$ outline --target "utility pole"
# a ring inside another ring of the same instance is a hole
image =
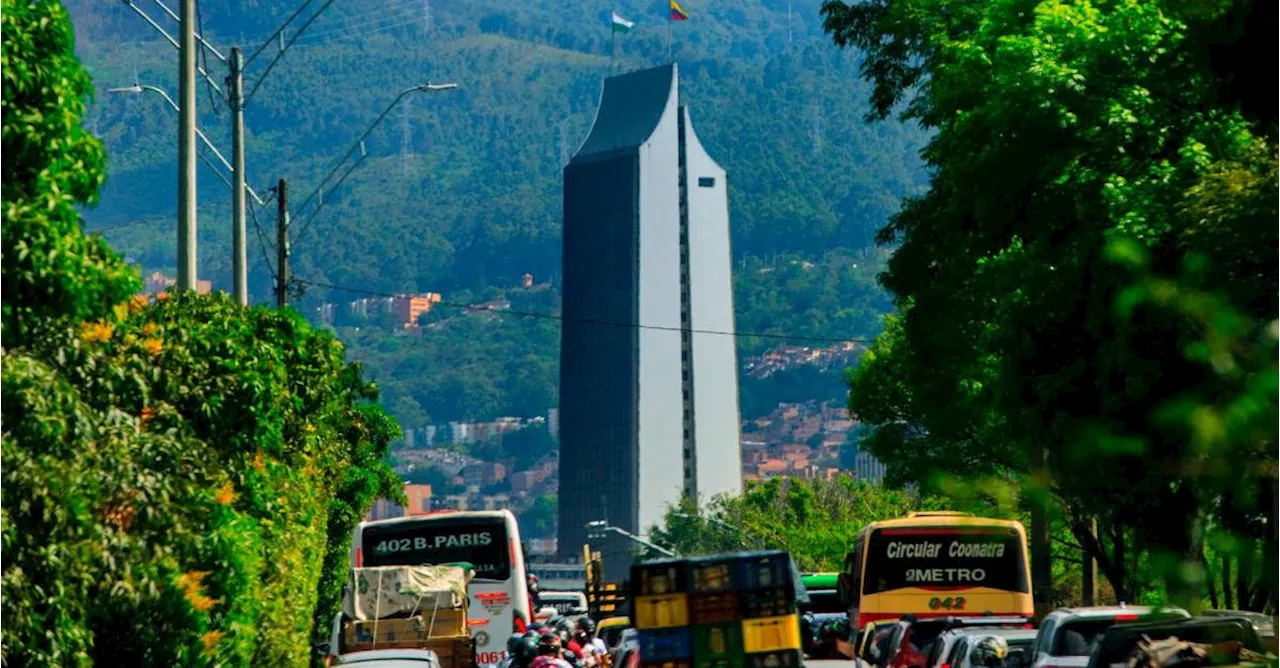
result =
[[[232,47],[229,61],[230,73],[228,83],[230,108],[232,112],[233,196],[233,292],[236,303],[248,306],[247,270],[246,190],[244,136],[242,52],[239,47]]]
[[[278,181],[277,191],[278,215],[278,274],[276,287],[277,303],[280,308],[285,308],[288,304],[289,267],[288,263],[289,257],[289,217],[287,205],[287,189],[286,182],[283,178]]]
[[[180,39],[179,98],[180,127],[179,138],[178,220],[177,285],[178,290],[193,290],[197,285],[197,207],[196,160],[197,156],[196,137],[196,79],[195,0],[182,0],[180,19],[181,35]]]

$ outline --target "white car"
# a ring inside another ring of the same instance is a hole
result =
[[[1000,636],[1004,639],[1009,649],[1009,655],[1005,660],[1004,667],[1009,668],[1022,668],[1027,665],[1023,658],[1027,655],[1037,634],[1035,629],[990,627],[968,627],[945,632],[935,641],[926,664],[926,668],[974,668],[972,661],[972,650],[983,638]]]
[[[362,668],[440,668],[440,662],[435,652],[427,650],[405,649],[389,649],[387,650],[373,650],[353,652],[337,656],[332,665],[341,666],[353,665]]]
[[[1155,608],[1136,606],[1121,606],[1106,606],[1082,608],[1063,608],[1049,613],[1042,621],[1031,652],[1033,659],[1031,668],[1083,668],[1088,665],[1094,643],[1112,626],[1119,623],[1132,623],[1144,618],[1157,617],[1190,617],[1188,612],[1179,608]]]

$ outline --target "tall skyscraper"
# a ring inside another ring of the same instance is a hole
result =
[[[741,488],[740,432],[726,173],[701,146],[679,94],[677,66],[673,64],[606,78],[597,115],[589,136],[564,170],[563,313],[560,389],[560,438],[559,549],[564,557],[578,556],[587,538],[584,523],[599,520],[637,534],[661,522],[665,509],[686,494],[705,499]],[[595,541],[605,549],[606,578],[622,579],[629,564],[626,541]]]

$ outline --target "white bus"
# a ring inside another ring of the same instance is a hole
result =
[[[533,613],[519,533],[515,517],[508,509],[493,511],[449,511],[359,523],[352,536],[352,563],[358,567],[405,565],[434,565],[466,561],[475,567],[474,578],[469,587],[469,624],[476,642],[476,663],[481,666],[498,664],[505,657],[507,640],[513,632],[522,632],[531,621]]]

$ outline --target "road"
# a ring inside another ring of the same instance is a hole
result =
[[[805,668],[851,668],[854,663],[850,660],[805,660],[804,663]]]

